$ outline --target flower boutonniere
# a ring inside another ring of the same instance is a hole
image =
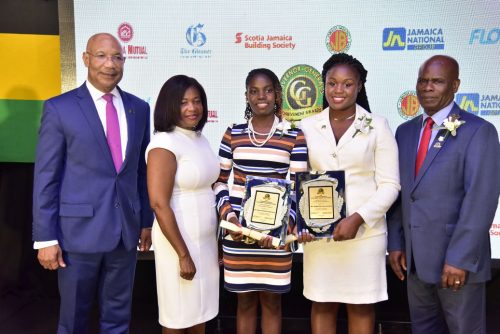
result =
[[[434,145],[433,147],[436,148],[441,148],[443,143],[450,133],[453,137],[457,135],[457,130],[461,125],[465,123],[465,121],[459,119],[459,115],[455,114],[453,114],[444,120],[442,125],[435,128],[437,130],[446,130],[446,132],[438,137],[437,136],[437,141]]]
[[[293,126],[288,122],[284,120],[283,120],[277,124],[276,129],[275,131],[280,134],[280,136],[279,138],[281,139],[284,133],[288,134],[288,131],[296,127]]]
[[[448,118],[443,121],[443,125],[437,128],[438,130],[442,129],[446,129],[452,136],[456,136],[457,134],[457,129],[466,122],[462,120],[460,120],[460,116],[456,114],[451,114]]]
[[[356,130],[352,137],[354,138],[358,133],[362,133],[365,134],[369,132],[370,130],[374,128],[371,124],[373,120],[370,116],[364,115],[355,120],[354,125],[354,126]]]

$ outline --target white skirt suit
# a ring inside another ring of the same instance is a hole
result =
[[[368,112],[357,104],[355,120],[337,143],[331,128],[328,108],[317,114],[302,120],[301,126],[306,138],[309,155],[309,168],[315,171],[344,170],[346,179],[345,197],[347,217],[357,211],[364,220],[353,240],[336,242],[331,239],[323,239],[304,244],[304,296],[312,301],[323,302],[336,302],[354,304],[364,304],[373,303],[387,299],[386,264],[387,228],[385,214],[397,197],[400,189],[397,144],[385,118]],[[371,129],[361,121],[362,117],[371,119]],[[362,130],[356,134],[356,129]]]

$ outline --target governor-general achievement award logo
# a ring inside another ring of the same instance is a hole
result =
[[[313,114],[322,111],[323,99],[323,91],[324,87],[321,75],[314,67],[302,64],[303,65],[296,65],[290,68],[285,72],[280,81],[283,89],[283,114],[284,118],[293,123]]]

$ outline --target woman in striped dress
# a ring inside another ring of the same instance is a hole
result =
[[[221,218],[237,224],[244,192],[245,178],[249,175],[285,179],[290,171],[292,181],[296,172],[307,170],[307,148],[303,133],[297,129],[291,129],[288,122],[281,120],[281,87],[277,76],[269,69],[254,69],[246,77],[246,92],[247,106],[245,112],[246,123],[235,125],[226,130],[220,146],[219,154],[221,173],[215,187],[218,211]],[[260,302],[262,312],[261,325],[262,333],[281,333],[281,294],[290,291],[292,255],[288,250],[270,248],[270,240],[265,238],[253,244],[243,243],[241,234],[233,233],[226,236],[223,242],[224,268],[224,285],[227,290],[238,293],[237,322],[237,330],[239,334],[256,332],[258,307]],[[290,216],[291,228],[294,224],[295,212],[292,205]],[[233,172],[233,184],[229,192],[228,181],[231,171]]]

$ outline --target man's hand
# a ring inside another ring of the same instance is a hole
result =
[[[151,228],[143,228],[142,230],[141,228],[141,233],[139,242],[138,246],[140,251],[142,252],[149,251],[150,248],[152,243],[151,234]]]
[[[61,267],[63,268],[67,266],[63,260],[61,247],[57,244],[55,245],[39,249],[38,252],[38,259],[43,268],[51,270],[55,270]]]
[[[403,270],[407,272],[406,256],[405,252],[401,251],[390,251],[389,254],[389,261],[392,269],[396,276],[402,281],[406,278],[405,277]]]
[[[441,284],[443,288],[451,288],[455,291],[459,290],[464,285],[467,278],[467,271],[450,265],[445,263],[442,273],[441,280]]]

